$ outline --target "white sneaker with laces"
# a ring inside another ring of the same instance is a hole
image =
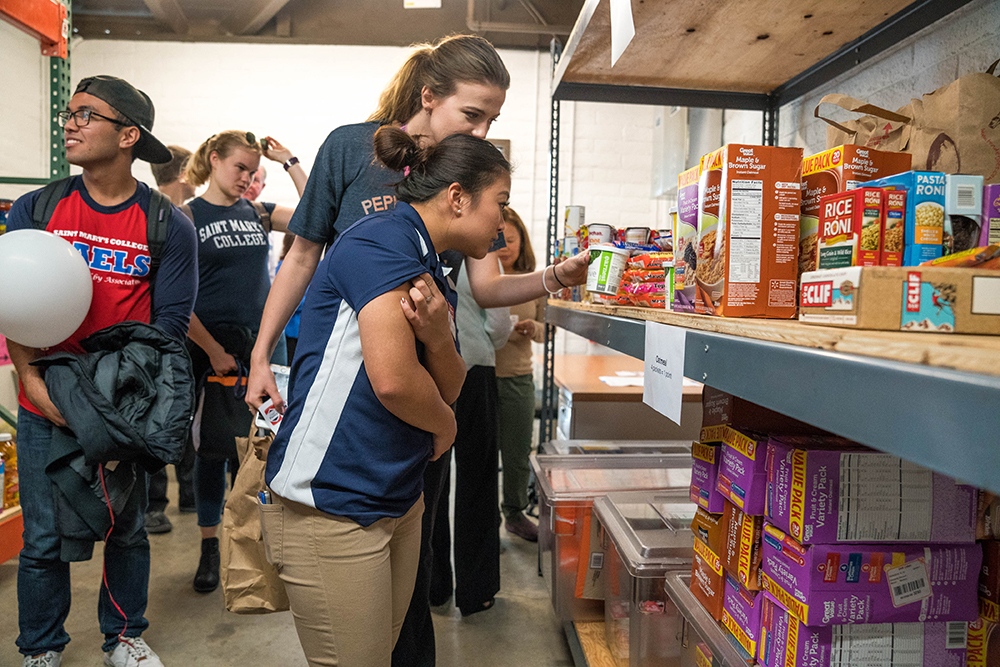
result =
[[[60,667],[61,663],[61,652],[49,651],[45,653],[33,656],[24,656],[23,667]]]
[[[104,662],[107,667],[165,667],[157,655],[140,636],[134,638],[122,638],[113,651],[105,652]]]

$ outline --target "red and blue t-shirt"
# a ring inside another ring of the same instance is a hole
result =
[[[147,213],[150,203],[150,187],[138,181],[135,193],[127,200],[115,206],[103,206],[94,201],[87,191],[82,176],[75,176],[66,195],[58,204],[46,229],[72,244],[88,262],[93,282],[93,296],[91,306],[82,324],[65,342],[51,348],[49,352],[65,351],[76,354],[85,352],[79,343],[92,333],[124,321],[140,321],[154,324],[182,341],[186,335],[191,311],[196,296],[198,275],[196,238],[193,225],[177,207],[173,206],[152,294],[150,290],[150,255],[147,242]],[[37,190],[20,197],[12,207],[7,220],[7,233],[33,228],[32,210],[42,190]],[[19,397],[20,406],[40,415],[39,411],[28,401],[22,388]]]

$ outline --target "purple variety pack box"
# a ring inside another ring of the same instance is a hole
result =
[[[966,663],[967,624],[963,622],[848,625],[821,627],[806,626],[784,609],[774,597],[764,591],[759,659],[765,667],[839,667],[845,665],[898,667],[963,667]]]
[[[710,513],[716,514],[723,513],[725,498],[717,489],[717,483],[721,457],[721,444],[692,443],[692,467],[690,497],[691,502],[696,503]]]
[[[806,626],[823,626],[857,623],[887,623],[973,621],[978,617],[977,585],[983,554],[980,545],[820,545],[803,546],[768,523],[763,536],[763,587]]]
[[[750,657],[755,658],[758,652],[757,648],[760,637],[763,601],[763,593],[759,591],[750,591],[742,587],[736,579],[727,573],[723,606],[723,615],[722,622],[739,644]]]
[[[778,437],[768,442],[768,485],[767,516],[770,523],[803,544],[870,543],[895,542],[918,543],[973,543],[976,537],[977,493],[974,487],[957,484],[953,479],[885,453],[832,448],[830,441]]]
[[[722,454],[717,487],[719,492],[744,512],[752,516],[763,516],[765,512],[765,504],[767,492],[767,477],[766,462],[767,454],[767,437],[742,432],[727,426],[702,428],[702,438],[705,442],[705,432],[719,430],[719,434],[711,437],[720,439],[722,443]]]
[[[983,207],[981,232],[978,245],[983,246],[1000,243],[1000,184],[984,185],[983,194]]]

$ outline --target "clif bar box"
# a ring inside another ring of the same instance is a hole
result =
[[[807,442],[772,438],[768,444],[769,465],[767,515],[770,523],[803,544],[870,543],[895,542],[920,543],[971,543],[975,541],[977,496],[974,487],[958,484],[950,478],[889,454],[870,451],[840,451]]]
[[[763,585],[781,604],[807,626],[822,626],[861,623],[882,623],[972,621],[978,617],[977,585],[983,554],[979,545],[819,545],[803,546],[773,526],[766,524],[763,541]]]
[[[722,622],[743,649],[752,657],[756,657],[761,627],[761,614],[763,603],[763,594],[759,591],[750,591],[741,586],[737,580],[727,574],[724,601]]]
[[[717,489],[719,471],[721,460],[721,445],[717,443],[692,443],[692,466],[690,500],[709,512],[715,514],[722,513],[724,505],[724,497]]]
[[[724,430],[722,436],[722,460],[718,480],[718,490],[727,499],[746,513],[755,516],[763,516],[765,508],[767,476],[766,469],[766,437],[744,433],[728,427],[718,427]]]
[[[760,662],[767,667],[841,667],[845,666],[914,667],[964,667],[966,660],[966,646],[967,626],[966,622],[845,625],[822,627],[806,627],[780,605],[777,600],[765,592],[763,598]]]

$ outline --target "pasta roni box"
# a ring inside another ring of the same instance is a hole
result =
[[[762,516],[765,511],[766,487],[766,437],[749,432],[745,433],[727,426],[718,426],[702,430],[703,441],[706,440],[704,431],[709,431],[709,440],[721,439],[722,443],[722,455],[717,488],[724,497],[746,513],[755,516]]]
[[[903,173],[868,181],[867,186],[907,191],[907,201],[903,266],[913,266],[942,256],[945,221],[946,175],[940,172],[908,171]]]
[[[693,520],[691,528],[694,535],[692,571],[690,587],[692,592],[706,610],[718,621],[722,619],[725,584],[725,578],[721,559],[718,555],[722,548],[723,534],[720,523],[721,515],[712,515],[699,508]]]
[[[763,600],[763,594],[759,591],[750,591],[742,587],[737,580],[727,574],[724,601],[722,622],[724,626],[733,636],[749,657],[756,658],[758,652],[757,648],[760,637]]]
[[[730,144],[702,157],[699,189],[697,268],[695,272],[696,294],[696,311],[705,314],[732,317],[794,318],[798,254],[798,233],[801,198],[801,175],[802,149],[751,145]]]
[[[803,546],[769,523],[765,527],[763,541],[763,586],[793,615],[808,626],[824,626],[854,623],[882,623],[972,621],[978,617],[977,585],[983,554],[980,545],[920,545],[914,544],[870,545],[817,545]]]
[[[850,267],[805,273],[802,278],[799,317],[800,322],[866,329],[944,333],[1000,334],[1000,272],[988,269],[959,267]]]
[[[893,542],[922,543],[974,543],[977,515],[977,492],[973,487],[958,484],[951,478],[888,454],[872,451],[834,449],[822,440],[812,443],[807,439],[771,438],[768,444],[768,521],[802,544],[872,543]]]
[[[766,667],[838,667],[848,665],[890,667],[964,667],[966,660],[966,646],[967,632],[971,651],[972,631],[966,622],[873,624],[812,627],[804,625],[787,611],[773,596],[764,591],[759,661]]]
[[[717,488],[719,470],[721,459],[721,443],[692,443],[692,466],[690,500],[709,512],[715,514],[722,513],[724,506],[724,498]]]

